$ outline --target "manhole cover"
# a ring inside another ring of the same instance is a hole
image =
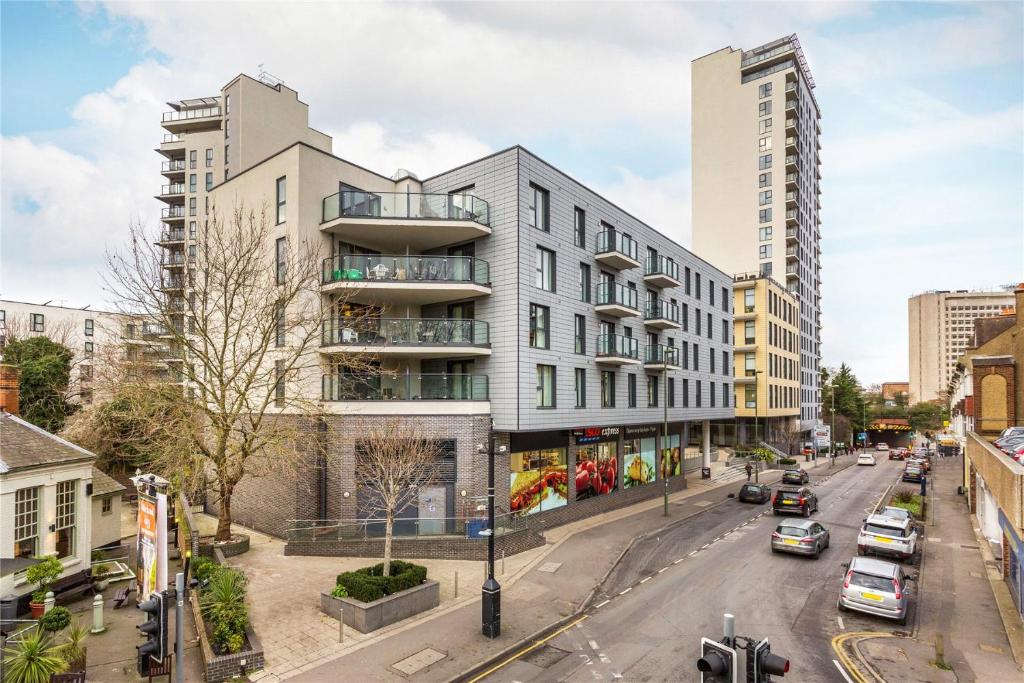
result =
[[[532,651],[523,657],[524,660],[540,668],[548,668],[560,661],[570,654],[570,652],[550,645],[545,645]]]
[[[446,654],[431,648],[426,648],[392,665],[393,668],[407,675],[412,675],[441,660],[447,657]]]
[[[556,562],[547,562],[538,567],[537,571],[547,573],[553,573],[557,571],[562,565],[562,563]]]

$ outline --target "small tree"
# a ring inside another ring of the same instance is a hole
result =
[[[64,569],[62,563],[53,555],[41,558],[39,562],[30,566],[26,571],[26,581],[37,586],[31,597],[32,601],[38,604],[43,602],[51,585],[57,581]]]
[[[75,409],[69,402],[71,369],[74,355],[69,348],[44,336],[35,336],[8,341],[3,350],[4,361],[18,367],[20,372],[19,387],[20,412],[24,419],[41,428],[51,432],[56,432],[63,428],[66,419]]]
[[[943,428],[943,420],[948,418],[948,411],[939,401],[917,402],[908,410],[908,421],[912,429],[917,433],[924,434],[930,438],[931,434]]]
[[[424,438],[416,426],[396,419],[383,421],[374,425],[356,443],[356,480],[360,486],[370,490],[359,501],[362,514],[372,517],[382,516],[385,523],[385,536],[383,560],[383,576],[390,576],[390,568],[394,519],[418,499],[419,488],[430,485],[435,481],[439,447],[435,441]]]

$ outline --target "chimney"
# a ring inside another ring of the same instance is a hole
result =
[[[5,411],[10,414],[15,415],[19,415],[19,379],[20,371],[16,366],[0,363],[0,411]]]

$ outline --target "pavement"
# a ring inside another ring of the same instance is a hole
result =
[[[1020,660],[1014,661],[1014,650],[1024,657],[1024,637],[1019,618],[1011,607],[1005,616],[1008,622],[1005,626],[997,601],[998,588],[1007,591],[989,551],[987,560],[982,553],[989,549],[977,533],[977,522],[968,512],[965,498],[955,492],[962,479],[962,458],[936,458],[929,479],[931,484],[919,584],[917,627],[911,638],[866,638],[852,644],[865,665],[885,681],[983,681],[987,683],[1019,682],[1024,680]]]
[[[724,473],[722,481],[698,484],[699,472],[689,488],[670,496],[670,518],[663,517],[663,501],[659,498],[545,531],[547,544],[531,561],[502,580],[502,632],[499,638],[490,641],[481,635],[481,608],[476,583],[470,583],[473,596],[433,610],[427,616],[394,626],[390,631],[355,643],[340,652],[299,667],[279,677],[307,681],[334,681],[344,672],[345,680],[390,681],[414,677],[418,680],[451,680],[494,658],[496,653],[514,650],[551,625],[573,617],[586,603],[598,600],[595,590],[609,579],[630,546],[667,526],[690,529],[705,526],[704,518],[725,505],[745,516],[753,509],[730,498],[740,487],[733,474]],[[761,472],[761,480],[770,484],[781,478],[781,471]],[[829,471],[828,461],[823,459],[810,471],[820,477]],[[835,466],[836,472],[853,461],[848,455]],[[702,521],[687,524],[688,519]]]

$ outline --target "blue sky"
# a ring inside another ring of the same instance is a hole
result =
[[[120,245],[130,221],[157,222],[159,116],[167,100],[213,94],[239,71],[255,75],[260,64],[295,88],[310,106],[311,124],[335,137],[334,152],[388,175],[399,166],[427,175],[515,143],[524,145],[687,246],[690,242],[689,61],[726,45],[745,49],[796,31],[807,54],[823,116],[823,353],[828,366],[847,361],[866,382],[907,379],[906,298],[923,290],[990,287],[1024,280],[1024,101],[1024,26],[1021,3],[662,3],[454,4],[204,3],[202,25],[175,3],[1,3],[3,189],[0,298],[101,305],[104,250]]]

